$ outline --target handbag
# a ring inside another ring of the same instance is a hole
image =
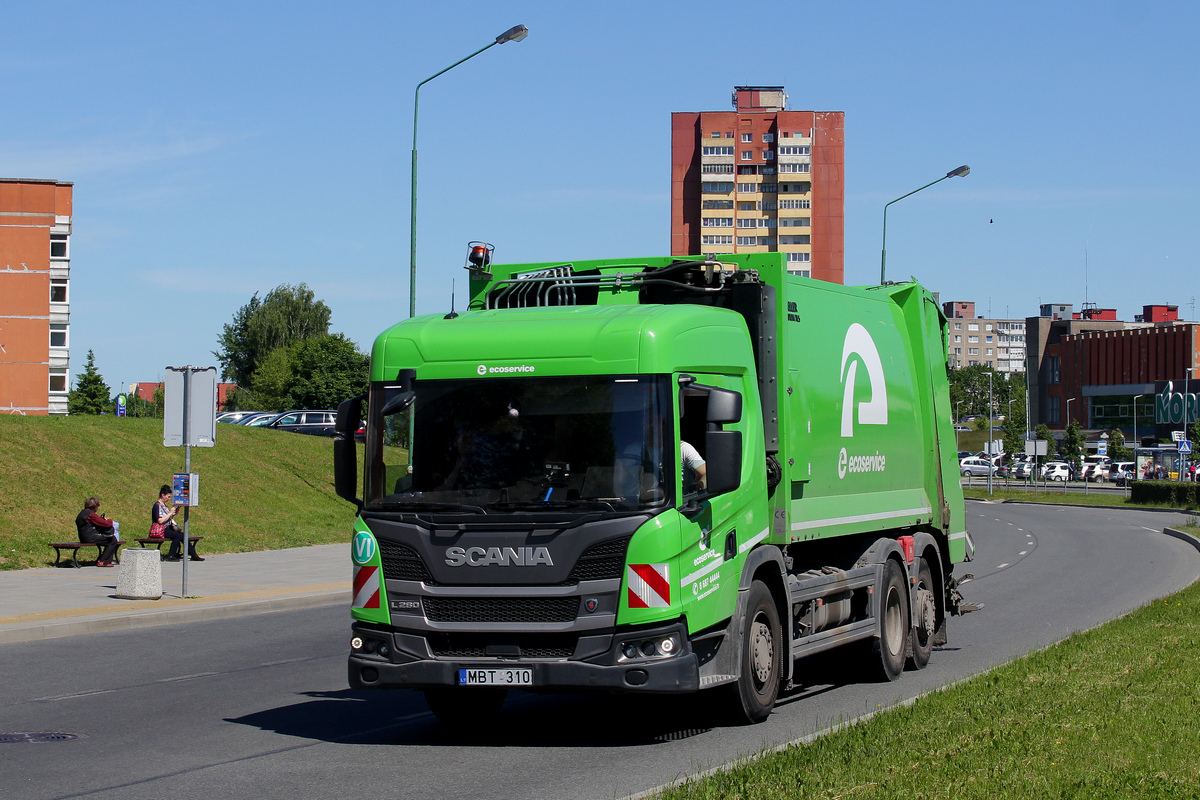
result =
[[[150,527],[149,536],[151,538],[163,538],[166,530],[166,524],[162,523],[153,523]]]

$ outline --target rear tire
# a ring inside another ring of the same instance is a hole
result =
[[[913,624],[910,635],[910,653],[907,664],[910,668],[918,670],[926,667],[931,657],[936,627],[936,598],[934,594],[932,572],[928,563],[923,557],[919,561]]]
[[[775,704],[779,691],[784,653],[789,650],[784,640],[777,609],[769,589],[760,581],[754,581],[749,591],[740,656],[740,676],[737,682],[728,688],[728,705],[734,722],[741,724],[761,722],[769,716]]]
[[[442,722],[455,727],[464,726],[468,723],[477,723],[484,722],[498,715],[507,695],[507,689],[492,688],[443,687],[424,690],[426,701],[430,709]]]
[[[911,626],[907,586],[903,570],[894,560],[889,559],[884,567],[881,595],[879,601],[878,637],[871,640],[871,664],[879,677],[888,681],[895,681],[903,671]]]

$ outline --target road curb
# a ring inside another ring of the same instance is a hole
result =
[[[109,632],[218,619],[339,604],[349,604],[352,595],[346,589],[246,601],[218,602],[208,605],[184,606],[127,613],[116,611],[75,619],[48,620],[43,622],[19,623],[0,630],[0,644],[45,640],[92,633]]]

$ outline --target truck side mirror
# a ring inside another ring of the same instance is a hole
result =
[[[335,492],[341,498],[353,503],[361,509],[362,501],[357,496],[357,450],[354,436],[361,422],[361,404],[367,395],[360,395],[343,402],[338,406],[335,427],[338,436],[334,440],[334,474]]]
[[[706,485],[705,494],[710,496],[726,493],[737,489],[740,485],[740,477],[742,462],[742,433],[738,431],[726,431],[717,430],[706,432]],[[730,392],[738,398],[740,406],[740,395]]]
[[[739,392],[713,387],[706,387],[708,394],[708,400],[706,422],[717,424],[726,424],[739,422],[742,414],[742,396]]]

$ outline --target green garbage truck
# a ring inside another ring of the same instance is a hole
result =
[[[802,683],[804,657],[836,648],[848,664],[887,681],[927,664],[935,646],[946,641],[947,619],[966,610],[953,568],[973,555],[958,473],[946,368],[946,321],[933,295],[914,282],[853,288],[791,275],[779,253],[493,265],[488,247],[476,245],[469,260],[470,298],[467,310],[412,318],[383,331],[372,347],[369,391],[339,406],[334,451],[336,492],[358,508],[352,544],[353,592],[349,684],[356,689],[420,688],[437,716],[452,722],[499,710],[507,690],[706,694],[742,722],[768,717],[782,688]]]

